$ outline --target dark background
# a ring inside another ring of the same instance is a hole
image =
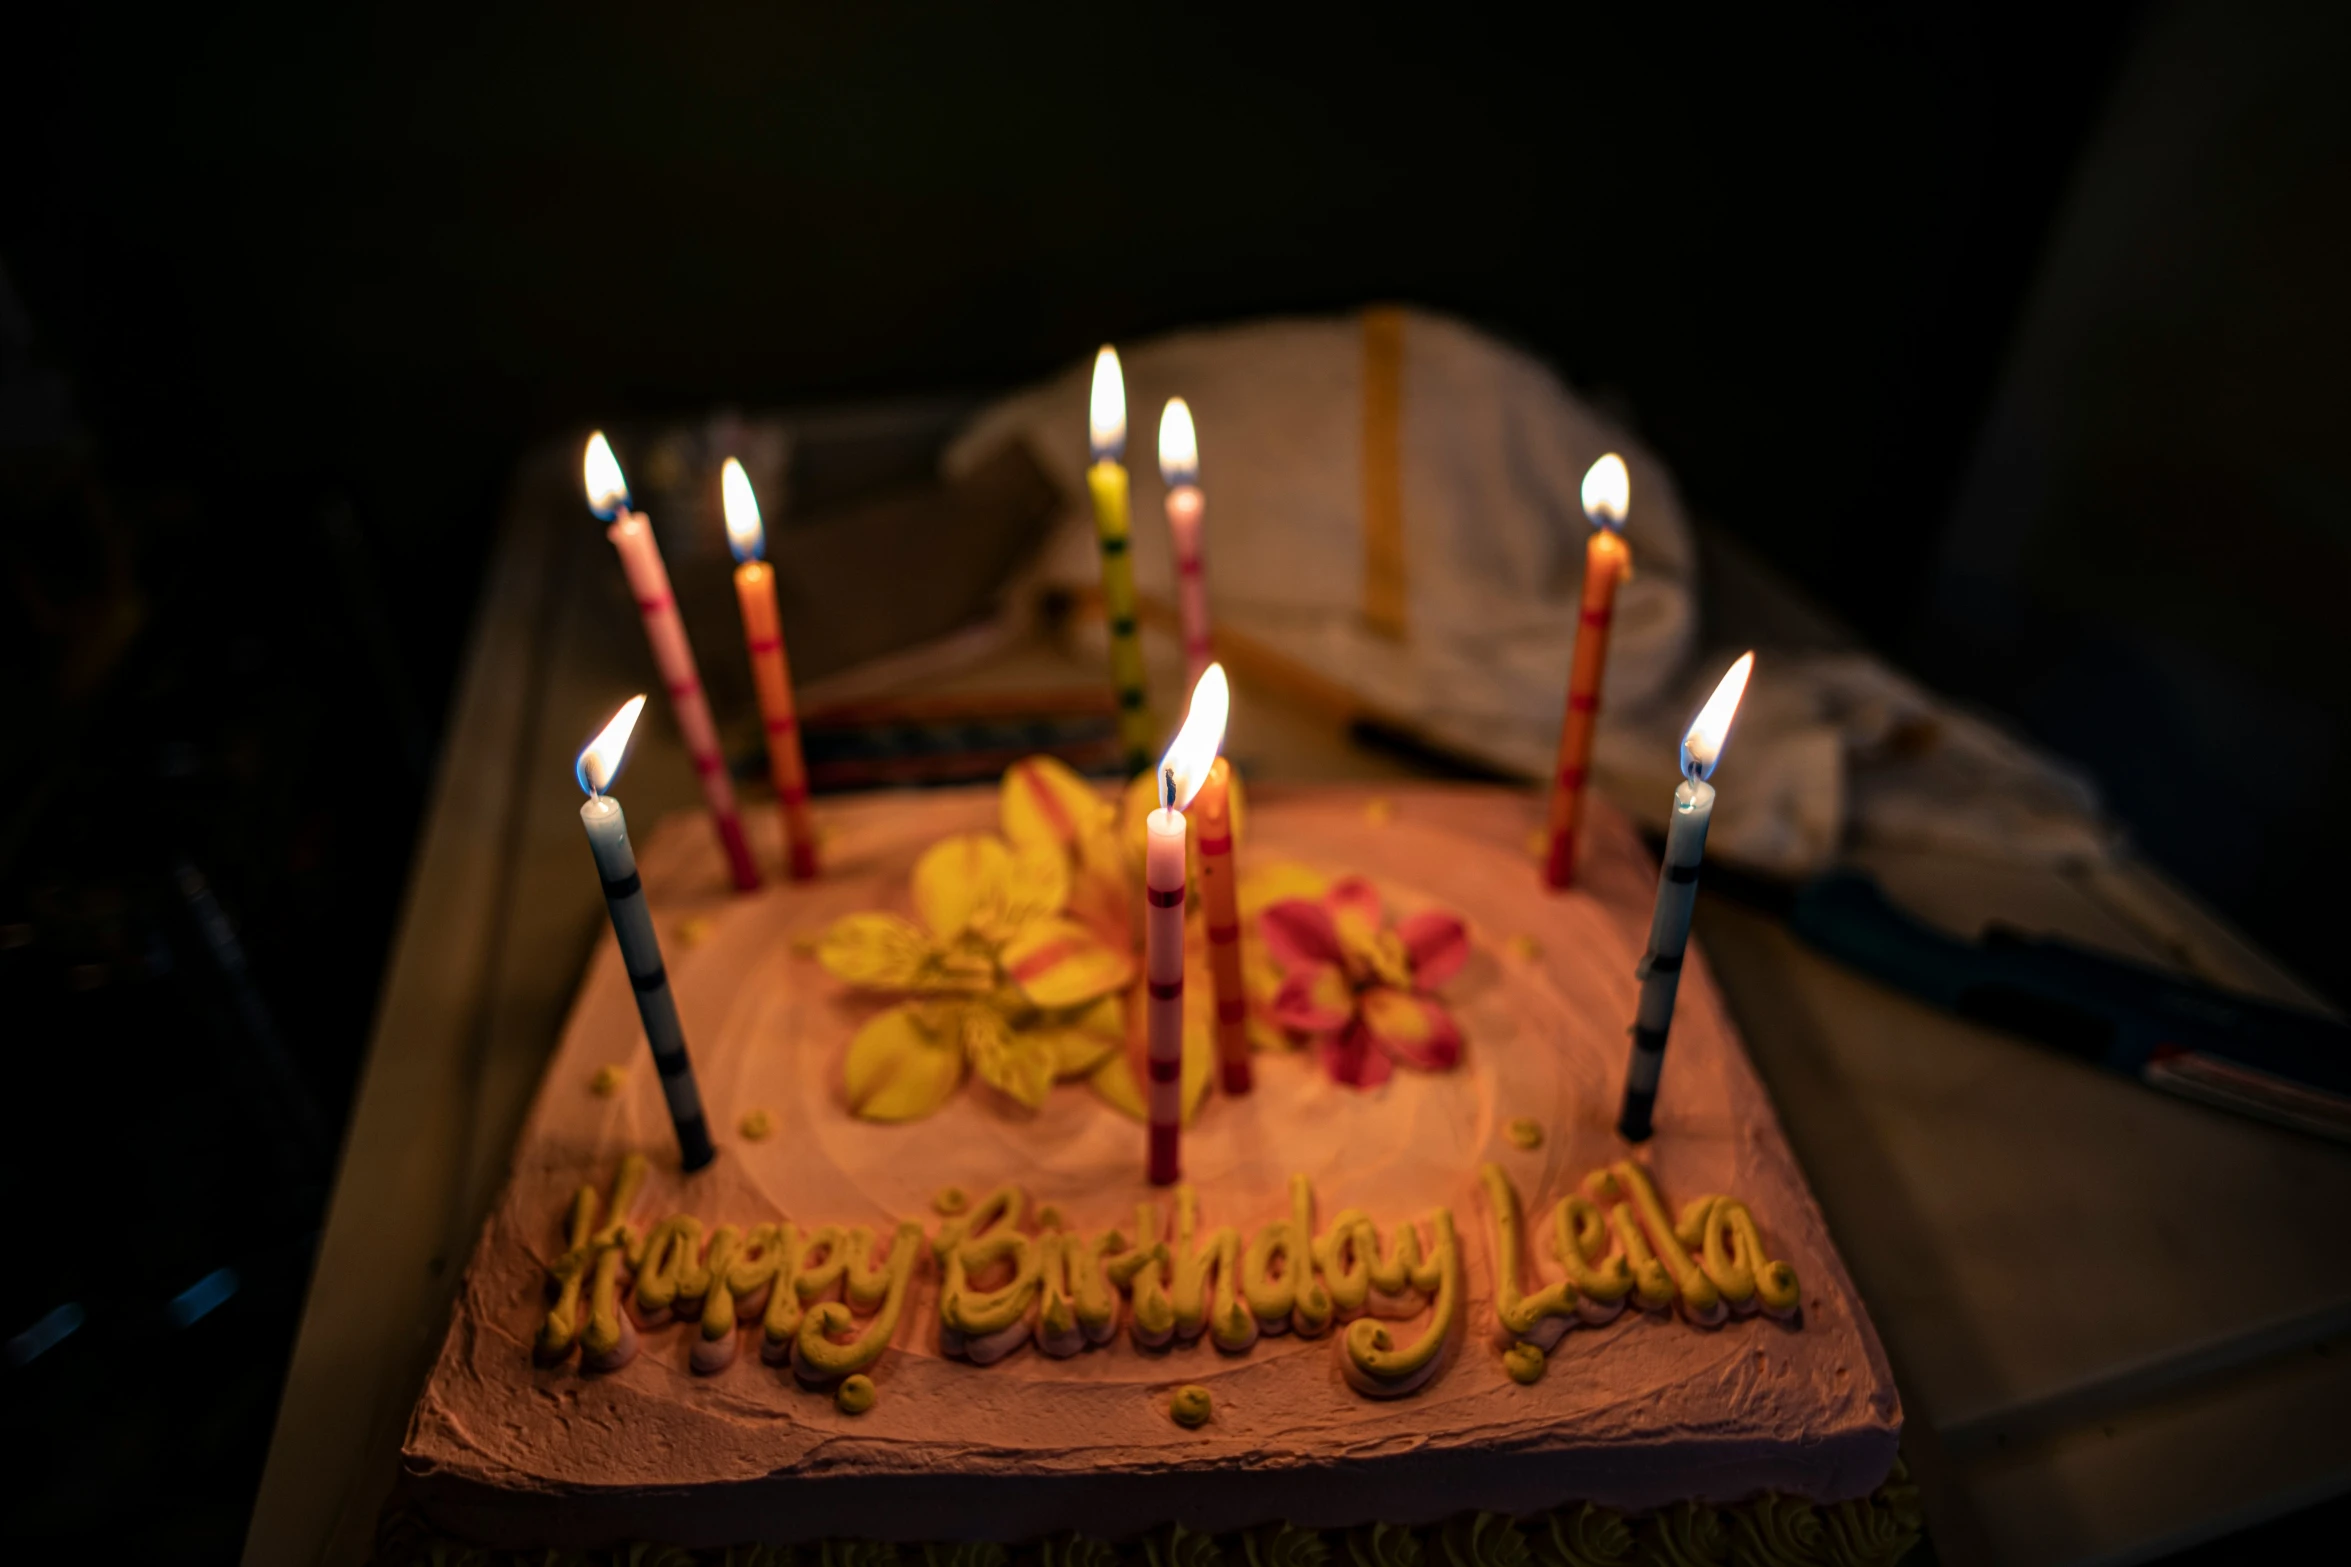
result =
[[[434,18],[413,7],[323,7],[295,18],[224,6],[12,18],[0,150],[0,576],[0,1026],[13,1070],[0,1172],[22,1215],[16,1266],[0,1271],[0,1337],[79,1311],[71,1336],[14,1337],[0,1369],[0,1538],[227,1560],[241,1540],[452,675],[509,465],[528,443],[594,420],[1002,387],[1067,364],[1104,340],[1221,318],[1401,299],[1462,314],[1526,344],[1641,428],[1701,512],[1745,538],[1897,660],[2087,763],[2151,854],[2340,999],[2344,617],[2351,562],[2351,308],[2351,25],[2335,5],[2177,4],[1780,6],[1635,24],[1584,8],[1298,15],[581,6]]]

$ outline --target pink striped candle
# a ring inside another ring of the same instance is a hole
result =
[[[1187,668],[1187,684],[1196,685],[1214,658],[1201,549],[1204,500],[1198,481],[1197,439],[1194,424],[1184,398],[1171,398],[1164,408],[1159,434],[1159,462],[1167,490],[1165,509],[1174,547],[1178,602]]]
[[[731,782],[686,632],[679,615],[667,573],[646,515],[631,508],[624,477],[605,437],[599,430],[590,436],[583,463],[590,510],[610,524],[606,533],[617,552],[640,611],[651,650],[694,765],[737,891],[755,890],[761,882],[743,832]]]
[[[1180,1178],[1184,1026],[1185,908],[1187,897],[1187,826],[1183,811],[1210,773],[1225,726],[1229,697],[1222,666],[1210,664],[1195,687],[1186,719],[1159,766],[1162,805],[1147,817],[1146,910],[1147,1059],[1148,1177],[1154,1185],[1171,1185]]]

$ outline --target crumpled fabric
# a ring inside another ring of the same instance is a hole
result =
[[[1211,616],[1438,745],[1535,781],[1552,775],[1577,624],[1588,522],[1580,506],[1582,474],[1605,451],[1620,452],[1632,476],[1626,538],[1636,569],[1618,591],[1594,760],[1594,785],[1642,822],[1661,828],[1677,777],[1679,734],[1738,649],[1706,649],[1696,601],[1697,544],[1665,465],[1531,356],[1454,319],[1413,311],[1406,316],[1400,451],[1408,633],[1399,641],[1373,630],[1364,617],[1364,333],[1360,316],[1298,318],[1182,332],[1120,348],[1127,398],[1135,576],[1143,596],[1173,602],[1174,571],[1155,447],[1160,410],[1170,395],[1187,399],[1198,431]],[[1985,721],[1962,713],[1864,652],[1776,654],[1765,647],[1720,770],[1709,853],[1775,875],[1821,870],[1854,837],[2012,859],[2063,861],[2102,854],[2111,838],[2086,781]],[[950,477],[971,470],[1007,440],[1024,441],[1068,501],[1027,584],[1082,593],[1100,585],[1100,559],[1086,487],[1089,361],[987,407],[951,444],[942,460]]]

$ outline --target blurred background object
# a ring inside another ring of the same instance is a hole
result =
[[[2158,7],[2082,158],[1939,538],[1916,626],[1900,650],[1937,684],[2000,707],[2094,771],[2148,853],[2342,1000],[2344,905],[2310,876],[2332,880],[2351,859],[2341,779],[2351,737],[2345,598],[2351,579],[2350,296],[2339,284],[2351,255],[2351,96],[2333,89],[2351,55],[2351,13],[2338,6],[2262,0]]]
[[[253,1489],[488,542],[520,452],[591,421],[710,431],[711,410],[814,407],[919,393],[958,413],[1116,340],[1202,323],[1405,301],[1470,320],[1539,357],[1640,437],[1674,472],[1691,511],[1796,580],[1880,654],[2013,721],[2096,773],[2115,814],[2163,863],[2340,1002],[2345,848],[2333,770],[2342,748],[2351,467],[2347,402],[2351,15],[2315,0],[2100,2],[2062,9],[1994,3],[1647,17],[1630,8],[1172,17],[1116,8],[902,15],[792,7],[667,12],[600,4],[432,19],[407,8],[59,9],[16,23],[0,212],[0,1014],[19,1069],[0,1164],[10,1190],[87,1220],[0,1284],[5,1539],[232,1559]],[[899,451],[844,436],[789,468],[777,549],[804,518],[809,571],[848,569],[900,529],[959,515]],[[998,473],[966,571],[988,570],[1043,513],[1020,473]],[[724,550],[712,528],[680,584],[724,604]],[[946,571],[924,589],[939,624],[979,611]],[[834,609],[835,668],[863,657],[852,605]]]

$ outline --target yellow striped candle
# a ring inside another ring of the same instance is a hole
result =
[[[1129,475],[1120,462],[1126,433],[1124,380],[1115,349],[1105,344],[1098,352],[1091,389],[1089,428],[1093,462],[1087,477],[1096,519],[1103,564],[1103,597],[1108,626],[1110,663],[1125,771],[1129,777],[1147,768],[1153,736],[1137,622],[1137,604],[1130,545]]]

